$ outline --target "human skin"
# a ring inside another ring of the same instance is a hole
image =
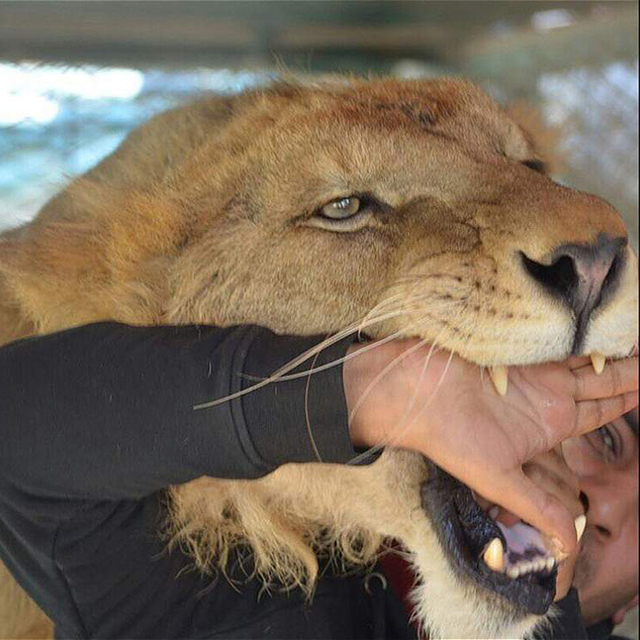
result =
[[[553,540],[562,553],[571,554],[576,548],[575,515],[559,496],[535,483],[523,470],[523,465],[560,444],[564,440],[592,431],[628,412],[638,405],[638,358],[634,357],[608,363],[601,375],[596,374],[588,358],[572,358],[565,362],[510,368],[508,394],[499,397],[486,375],[482,377],[480,368],[452,354],[427,347],[412,350],[418,340],[392,341],[357,354],[365,345],[358,344],[350,346],[343,370],[345,394],[350,414],[351,437],[356,446],[388,445],[416,451],[426,456],[486,499],[534,526]],[[397,365],[385,370],[397,358]],[[375,388],[367,390],[375,380]]]
[[[628,415],[611,422],[596,432],[570,440],[563,445],[567,462],[578,477],[581,489],[588,503],[587,524],[575,576],[575,585],[578,589],[583,617],[587,624],[593,624],[610,617],[617,623],[621,622],[627,610],[637,604],[638,582],[638,408]]]
[[[584,513],[584,506],[581,500],[579,480],[577,475],[568,467],[559,446],[550,451],[539,455],[523,465],[523,471],[539,488],[553,495],[563,503],[574,517]],[[555,601],[560,600],[566,596],[573,583],[576,563],[581,549],[581,544],[559,564],[556,582],[556,590]],[[511,512],[500,509],[495,519],[510,527],[521,519]],[[477,494],[476,499],[485,510],[491,508],[491,503]]]

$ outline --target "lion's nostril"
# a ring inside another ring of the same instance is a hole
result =
[[[548,291],[563,301],[572,311],[576,324],[576,343],[573,348],[576,353],[584,335],[586,326],[592,313],[613,290],[619,281],[624,263],[627,242],[626,238],[614,238],[602,233],[593,244],[584,245],[568,244],[560,246],[541,262],[532,259],[522,252],[520,254],[525,271]]]
[[[545,265],[529,259],[523,252],[522,257],[524,266],[529,275],[548,289],[560,296],[565,297],[569,295],[578,285],[578,275],[574,261],[570,256],[562,256],[550,265]]]

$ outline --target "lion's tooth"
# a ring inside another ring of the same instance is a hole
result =
[[[485,563],[492,571],[501,572],[504,570],[504,550],[500,538],[495,537],[487,547],[483,555],[483,559]]]
[[[491,519],[495,521],[498,516],[500,512],[500,507],[497,505],[495,505],[489,509],[488,514],[491,518]]]
[[[555,565],[555,560],[552,556],[548,556],[546,560],[546,568],[549,572],[553,571],[553,569]]]
[[[563,562],[569,555],[564,551],[561,542],[556,538],[547,538],[545,545],[547,549],[552,555],[557,563]]]
[[[514,567],[510,567],[507,571],[507,574],[509,578],[513,579],[517,578],[520,574],[520,571],[518,566],[512,566]]]
[[[578,542],[580,541],[585,529],[586,525],[586,515],[582,514],[575,518],[575,526],[577,537]]]
[[[506,395],[508,387],[508,370],[506,366],[495,366],[490,368],[489,372],[495,388],[499,395],[503,396]]]
[[[590,356],[594,370],[595,370],[596,374],[601,374],[604,369],[605,365],[605,359],[604,355],[598,352],[593,352]]]

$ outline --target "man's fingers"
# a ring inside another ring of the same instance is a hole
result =
[[[597,400],[584,400],[576,404],[576,421],[573,436],[580,435],[594,430],[604,425],[629,412],[638,405],[638,391],[635,391],[614,397]]]
[[[538,456],[523,465],[524,474],[533,481],[538,487],[545,489],[559,497],[565,496],[564,502],[568,507],[573,500],[577,501],[580,490],[578,477],[570,468],[565,461],[562,454],[554,450]]]
[[[559,541],[562,552],[568,554],[575,548],[577,541],[575,525],[575,518],[558,497],[547,492],[540,488],[521,471],[512,477],[512,481],[508,486],[503,485],[499,504],[539,530],[550,539],[554,538]]]
[[[587,365],[591,366],[591,358],[588,356],[571,356],[566,362],[570,369],[574,370],[575,369],[583,367]]]
[[[638,390],[639,381],[638,368],[638,357],[608,362],[601,374],[597,374],[590,364],[572,370],[576,383],[575,401],[602,399],[620,395]]]

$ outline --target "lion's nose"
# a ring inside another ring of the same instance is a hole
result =
[[[591,314],[614,288],[619,281],[626,254],[627,238],[613,238],[605,234],[600,234],[596,242],[588,245],[566,244],[557,248],[542,262],[538,262],[521,253],[524,267],[528,274],[538,282],[548,291],[566,303],[574,314],[579,333],[585,328]]]

